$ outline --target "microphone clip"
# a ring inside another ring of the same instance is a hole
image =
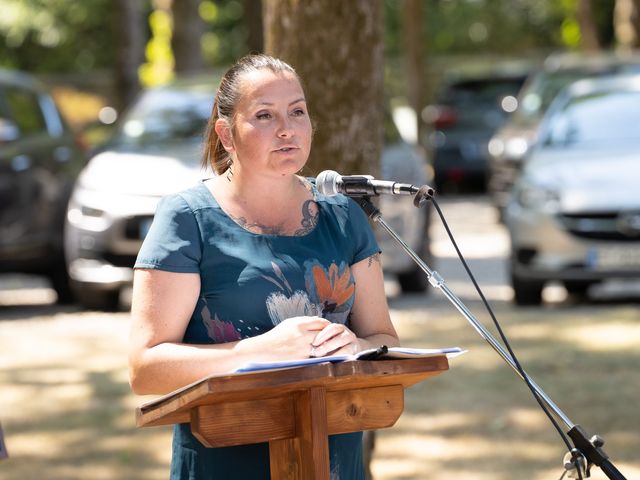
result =
[[[341,182],[345,192],[348,192],[348,195],[354,197],[366,197],[377,194],[374,187],[371,182],[375,178],[370,175],[351,175],[341,177]]]

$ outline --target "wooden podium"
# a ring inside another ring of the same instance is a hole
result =
[[[296,368],[215,376],[209,377],[139,407],[136,411],[137,426],[142,427],[181,423],[190,423],[193,434],[207,447],[221,447],[263,442],[269,443],[271,477],[275,480],[329,480],[328,435],[389,427],[396,423],[404,408],[404,389],[427,378],[440,374],[450,368],[445,354],[430,357],[396,360],[354,361],[321,364]]]

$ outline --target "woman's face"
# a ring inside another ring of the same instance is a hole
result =
[[[234,173],[245,169],[252,174],[283,176],[296,173],[305,165],[310,151],[312,132],[312,126],[308,115],[304,93],[298,80],[292,73],[286,72],[275,73],[267,68],[245,74],[241,84],[241,95],[236,107],[234,126],[231,131],[232,153],[238,165],[234,165]]]

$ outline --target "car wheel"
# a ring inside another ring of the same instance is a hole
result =
[[[587,292],[590,286],[594,284],[594,282],[586,281],[565,281],[564,285],[569,295],[576,297],[583,298],[587,296]]]
[[[427,275],[423,272],[421,268],[416,265],[411,271],[398,274],[397,277],[402,293],[419,293],[425,291],[429,285]]]
[[[514,293],[514,300],[517,305],[522,306],[528,306],[541,305],[542,301],[542,291],[544,286],[544,282],[537,280],[524,279],[515,275],[512,271],[511,276],[511,282]]]
[[[51,284],[57,295],[56,303],[60,305],[67,305],[75,302],[76,299],[74,293],[71,288],[70,282],[66,265],[63,264],[55,266],[53,270],[48,275]]]
[[[84,287],[76,287],[74,291],[78,301],[84,308],[92,310],[109,311],[115,311],[119,309],[120,290],[100,290]]]

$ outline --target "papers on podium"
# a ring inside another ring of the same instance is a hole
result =
[[[467,352],[458,347],[430,349],[422,349],[398,347],[389,347],[383,346],[383,347],[364,350],[354,355],[337,355],[321,357],[315,357],[295,360],[266,362],[250,362],[234,370],[234,373],[252,372],[257,371],[277,369],[293,368],[323,363],[336,363],[357,360],[383,360],[427,357],[441,355],[445,355],[450,359]]]

